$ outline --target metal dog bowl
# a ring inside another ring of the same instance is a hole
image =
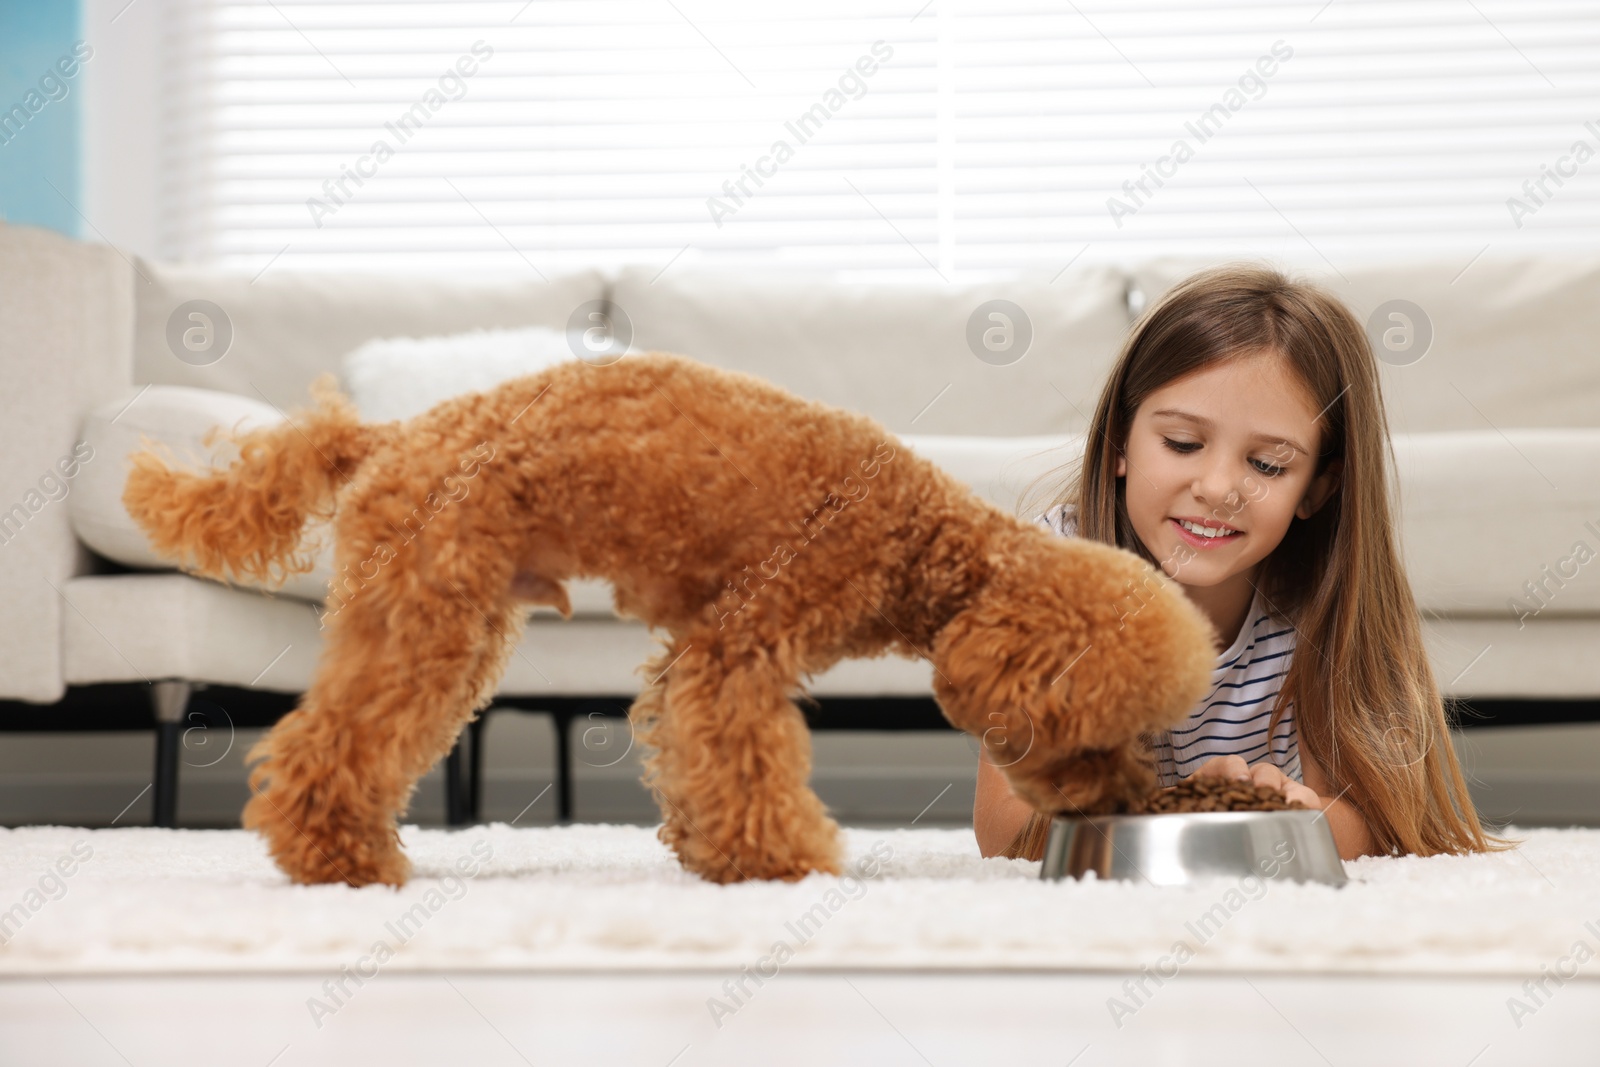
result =
[[[1074,817],[1056,816],[1051,823],[1041,868],[1041,879],[1081,878],[1092,870],[1099,879],[1137,880],[1165,886],[1187,885],[1200,878],[1220,876],[1313,881],[1341,887],[1347,880],[1330,827],[1318,811],[1281,810]]]

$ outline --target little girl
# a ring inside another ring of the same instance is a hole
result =
[[[1375,360],[1360,324],[1337,298],[1266,267],[1238,264],[1198,273],[1163,295],[1133,327],[1096,407],[1081,465],[1038,522],[1061,535],[1085,537],[1133,550],[1174,580],[1212,622],[1218,655],[1211,691],[1180,726],[1146,739],[1162,786],[1196,774],[1247,778],[1324,812],[1342,856],[1457,853],[1510,847],[1512,842],[1484,833],[1459,770],[1440,693],[1422,642],[1419,613],[1399,559],[1389,497],[1391,452]],[[1011,793],[1002,771],[980,755],[974,824],[982,854],[1041,858],[1048,821]]]

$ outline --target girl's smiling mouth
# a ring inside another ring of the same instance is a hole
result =
[[[1197,548],[1213,548],[1236,541],[1245,534],[1221,523],[1203,523],[1189,519],[1168,518],[1168,522],[1185,542]]]

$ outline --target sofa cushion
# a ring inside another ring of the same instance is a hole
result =
[[[1600,614],[1600,429],[1508,429],[1501,433],[1493,430],[1394,435],[1394,450],[1399,472],[1399,518],[1408,571],[1422,609],[1443,615],[1512,616],[1524,624],[1533,617]]]
[[[1520,427],[1600,427],[1600,257],[1536,255],[1510,257],[1491,252],[1469,262],[1467,257],[1373,265],[1341,264],[1337,273],[1320,261],[1290,270],[1320,284],[1344,301],[1364,326],[1387,302],[1405,299],[1420,308],[1433,335],[1425,353],[1380,351],[1381,384],[1392,432],[1511,430]],[[1193,272],[1221,260],[1157,258],[1134,267],[1134,284],[1148,304]],[[1404,325],[1382,313],[1383,323]]]
[[[619,331],[629,328],[634,348],[677,352],[711,364],[758,375],[808,398],[867,413],[897,434],[1018,435],[1082,432],[1128,325],[1124,275],[1110,267],[1088,267],[1053,274],[1024,273],[1008,281],[956,286],[939,285],[843,284],[822,273],[736,273],[708,270],[627,268],[619,272],[612,291],[613,321]]]
[[[273,598],[176,573],[79,577],[64,585],[63,659],[66,683],[75,685],[171,678],[284,692],[304,692],[313,677],[323,644],[323,631],[313,605],[288,597]],[[501,680],[498,693],[519,696],[598,694],[624,697],[640,690],[644,660],[660,650],[660,637],[637,620],[536,616],[529,619]],[[843,660],[807,683],[810,691],[823,695],[927,695],[933,674],[926,660],[891,657]]]
[[[236,393],[289,410],[309,401],[308,384],[323,371],[339,372],[340,358],[370,338],[427,336],[478,329],[540,325],[563,330],[578,310],[605,298],[605,278],[598,270],[551,276],[546,282],[529,272],[488,278],[456,275],[286,271],[265,264],[258,276],[214,268],[141,262],[135,278],[134,382],[179,385]]]
[[[241,588],[230,588],[180,573],[80,577],[63,588],[71,607],[64,631],[66,681],[74,685],[168,677],[285,692],[302,692],[311,681],[323,644],[323,628],[315,606],[292,597],[268,598]],[[624,694],[638,691],[638,666],[656,649],[648,628],[633,620],[531,618],[502,678],[500,693],[525,695],[597,692]]]
[[[174,562],[156,554],[121,502],[129,467],[128,456],[144,448],[143,437],[170,450],[169,462],[193,470],[226,465],[238,457],[237,448],[221,439],[209,447],[202,440],[217,425],[243,430],[278,424],[284,417],[268,403],[234,394],[182,386],[147,386],[128,390],[125,394],[88,411],[80,433],[104,462],[86,466],[80,490],[70,498],[71,523],[79,539],[102,556],[131,567],[161,570],[174,570]],[[279,591],[297,598],[320,600],[331,572],[331,545],[324,545],[315,572],[292,575]],[[264,588],[261,582],[243,576],[235,584],[255,589]],[[320,526],[307,529],[308,540],[322,533]]]

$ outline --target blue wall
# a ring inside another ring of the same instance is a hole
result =
[[[79,237],[83,224],[74,206],[81,207],[81,159],[80,116],[85,48],[75,45],[83,37],[78,0],[0,0],[0,214],[7,222],[40,225]]]

